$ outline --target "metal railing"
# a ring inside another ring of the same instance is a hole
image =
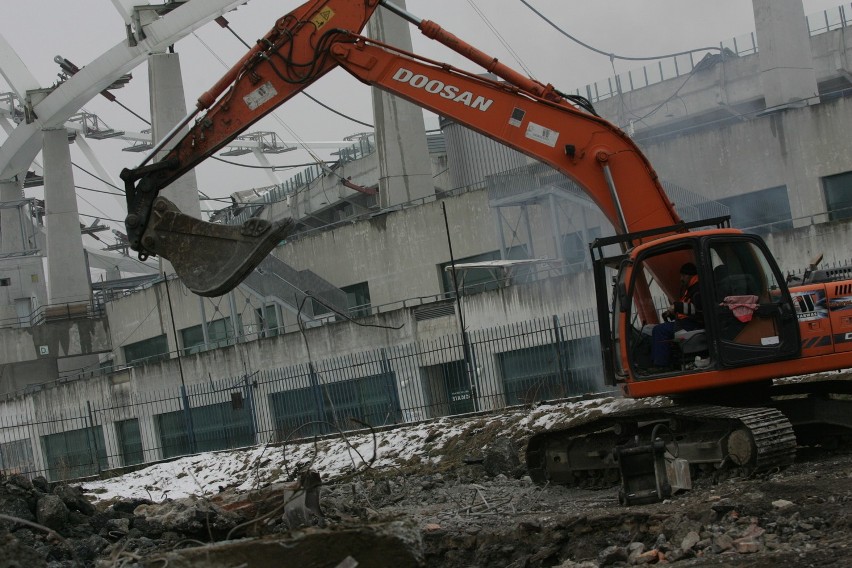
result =
[[[811,37],[852,25],[852,3],[844,3],[839,6],[809,15],[807,17],[809,33]]]
[[[585,97],[593,103],[679,77],[689,75],[705,61],[708,56],[718,53],[714,50],[703,53],[692,53],[661,59],[651,64],[594,82],[574,90],[573,93]],[[815,36],[852,25],[852,3],[845,3],[836,7],[806,16],[810,37]],[[755,31],[720,42],[719,51],[729,57],[740,57],[755,54],[759,51]]]
[[[323,168],[319,165],[311,165],[282,183],[262,189],[264,193],[256,200],[245,204],[241,204],[238,212],[224,216],[222,220],[228,224],[239,224],[243,223],[256,214],[258,210],[269,204],[283,201],[307,187],[315,180],[325,175],[328,168]],[[342,148],[334,153],[339,158],[330,168],[335,168],[373,154],[376,150],[374,136],[372,134],[357,139],[353,144]]]
[[[314,316],[313,304],[305,301],[307,292],[311,294],[327,305],[338,310],[346,310],[346,294],[310,270],[297,270],[273,255],[268,255],[245,279],[244,284],[259,294],[265,297],[275,296],[297,309],[311,316]]]
[[[89,318],[99,318],[105,316],[104,305],[92,299],[88,301],[46,305],[40,306],[28,314],[0,320],[0,327],[11,327],[16,328],[36,326],[54,322]]]
[[[52,480],[68,479],[204,451],[241,447],[364,427],[350,418],[376,426],[396,424],[479,411],[498,410],[508,406],[601,391],[601,361],[595,313],[582,311],[539,319],[403,345],[376,347],[357,353],[269,370],[247,370],[243,376],[215,378],[205,383],[146,392],[120,387],[126,380],[113,380],[110,399],[85,401],[61,409],[47,398],[26,403],[20,397],[0,402],[0,471],[5,474],[43,475]],[[63,398],[61,393],[45,390],[30,396]]]

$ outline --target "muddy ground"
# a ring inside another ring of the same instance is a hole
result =
[[[262,482],[250,493],[222,486],[217,494],[163,502],[134,498],[98,500],[96,493],[17,478],[3,480],[0,490],[0,567],[81,566],[219,566],[233,568],[248,566],[350,567],[385,566],[472,567],[623,566],[667,563],[685,567],[708,566],[788,567],[852,565],[852,449],[801,449],[797,464],[784,470],[752,477],[715,480],[711,476],[695,479],[693,489],[656,504],[627,507],[618,504],[617,486],[595,490],[533,485],[522,465],[523,443],[530,430],[482,417],[436,422],[415,451],[392,464],[378,462],[325,480],[319,491],[322,518],[316,518],[304,504],[304,494],[283,481]],[[271,448],[266,457],[275,462],[284,448]],[[456,432],[439,443],[438,431]]]

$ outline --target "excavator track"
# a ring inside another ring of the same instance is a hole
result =
[[[744,408],[702,405],[676,405],[668,408],[623,411],[604,416],[592,422],[561,430],[536,434],[529,441],[526,457],[528,469],[532,479],[538,484],[551,483],[583,487],[610,486],[619,480],[618,465],[613,454],[614,448],[649,443],[656,437],[665,440],[667,452],[674,457],[686,459],[692,469],[704,469],[716,473],[727,470],[756,473],[783,468],[793,463],[797,444],[792,424],[780,411],[773,408]]]

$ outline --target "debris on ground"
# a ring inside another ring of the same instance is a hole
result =
[[[54,484],[17,475],[0,480],[0,568],[105,566],[223,566],[255,565],[353,567],[383,566],[591,568],[667,564],[682,566],[748,566],[753,568],[852,565],[852,452],[848,449],[801,449],[799,462],[787,469],[751,478],[695,478],[693,490],[681,492],[661,503],[628,507],[618,505],[618,487],[597,490],[534,485],[522,465],[525,440],[538,431],[584,420],[635,401],[600,400],[516,409],[507,413],[440,420],[378,432],[353,433],[345,438],[190,456],[112,479],[75,484]],[[665,404],[651,399],[641,404]]]

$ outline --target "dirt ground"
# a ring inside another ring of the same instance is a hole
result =
[[[402,449],[391,450],[390,433],[376,442],[385,455],[366,469],[325,477],[319,494],[323,518],[295,519],[282,503],[304,505],[281,483],[258,483],[258,488],[248,493],[223,486],[217,495],[158,503],[140,499],[99,500],[93,508],[80,500],[83,493],[10,479],[0,484],[0,567],[143,566],[205,566],[229,568],[260,566],[352,568],[357,567],[598,567],[667,564],[686,567],[735,566],[762,568],[852,565],[852,447],[801,449],[793,467],[752,477],[715,480],[710,476],[694,479],[694,487],[658,504],[625,507],[618,503],[617,486],[595,490],[533,485],[523,466],[524,441],[555,413],[547,405],[497,415],[450,419],[413,427]],[[341,452],[338,442],[328,440],[309,445],[315,454]],[[29,526],[10,522],[1,515],[26,516],[27,502],[33,515]],[[576,413],[592,417],[604,407],[591,402]],[[285,448],[273,448],[265,456],[274,465],[285,453]],[[261,477],[256,464],[248,464],[245,475]],[[54,527],[53,534],[34,528],[38,523]],[[558,412],[570,423],[572,413],[563,406]]]
[[[614,566],[669,563],[685,566],[747,566],[755,568],[785,566],[852,566],[852,451],[848,450],[801,450],[798,463],[786,470],[750,478],[733,478],[717,482],[709,478],[695,480],[695,487],[658,504],[625,507],[618,504],[617,488],[590,490],[535,486],[527,477],[489,476],[480,465],[455,464],[431,475],[381,476],[326,490],[324,502],[333,521],[346,523],[355,518],[370,522],[406,519],[421,530],[425,566],[461,567]]]
[[[813,566],[852,566],[852,448],[801,448],[795,466],[749,478],[736,477],[720,480],[710,476],[694,479],[694,487],[658,504],[625,507],[618,503],[618,486],[594,490],[534,485],[522,465],[525,441],[554,410],[544,406],[501,416],[446,420],[434,424],[416,454],[391,466],[374,467],[352,479],[333,480],[321,490],[327,531],[395,525],[402,548],[413,551],[410,563],[387,563],[331,546],[326,549],[329,558],[355,558],[360,566],[499,567],[520,568],[554,566],[591,568],[653,564],[675,564],[679,566],[746,566],[755,568]],[[578,413],[593,418],[600,409],[593,404]],[[571,411],[559,410],[570,424]],[[441,437],[443,431],[454,431],[453,436]],[[506,457],[514,451],[517,460]],[[339,566],[336,559],[326,565]]]

